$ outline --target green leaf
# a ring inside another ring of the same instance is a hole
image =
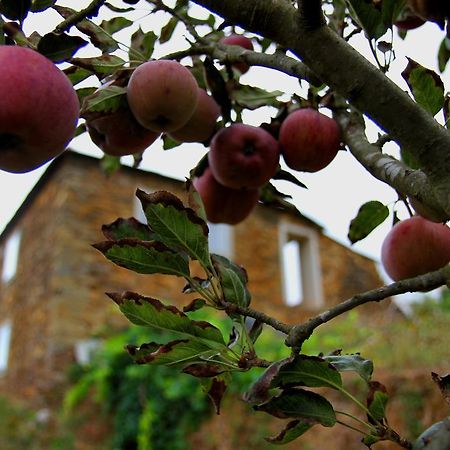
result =
[[[348,3],[350,13],[355,21],[360,25],[370,39],[378,39],[383,35],[384,35],[388,28],[384,22],[382,13],[372,2],[368,2],[365,0],[347,0],[347,5]]]
[[[88,112],[115,112],[126,103],[126,95],[127,91],[125,87],[113,86],[107,86],[97,90],[91,95],[84,98],[80,115],[82,115]]]
[[[444,85],[441,79],[437,73],[430,69],[425,68],[415,61],[408,57],[408,66],[402,71],[402,76],[406,81],[417,103],[434,116],[441,110],[444,104]]]
[[[272,178],[272,179],[277,180],[281,180],[288,181],[299,187],[306,189],[307,189],[307,186],[302,182],[295,177],[292,173],[279,168],[277,172]]]
[[[56,2],[56,0],[33,0],[31,6],[30,11],[35,13],[43,11],[53,6]]]
[[[89,71],[85,69],[79,67],[73,66],[71,66],[65,69],[64,68],[64,72],[71,82],[73,86],[77,85],[80,82],[86,79],[92,75],[93,74]]]
[[[335,413],[331,404],[322,396],[313,392],[301,389],[286,389],[278,396],[273,398],[263,405],[253,406],[256,411],[263,411],[274,416],[282,419],[291,418],[303,419],[312,424],[320,424],[327,427],[331,427],[335,425],[336,421]]]
[[[207,236],[208,230],[206,222],[198,217],[192,209],[185,207],[179,198],[172,194],[166,191],[158,191],[151,194],[147,194],[138,188],[136,195],[141,202],[145,214],[149,225],[155,234],[155,238],[174,250],[187,253],[193,259],[199,261],[204,268],[211,268],[211,263],[209,253]]]
[[[339,390],[342,386],[342,380],[340,375],[336,368],[324,359],[315,356],[299,355],[293,361],[286,364],[281,367],[278,374],[272,381],[271,387],[301,386],[316,387],[327,387]]]
[[[119,48],[117,41],[104,30],[89,19],[85,19],[75,24],[75,27],[84,34],[90,37],[90,42],[104,53],[113,52]],[[76,10],[66,7],[55,5],[54,8],[62,17],[67,18],[76,13]]]
[[[383,423],[386,416],[386,408],[389,397],[387,393],[386,388],[380,383],[375,381],[371,381],[368,383],[369,387],[369,392],[367,398],[367,403],[368,409],[370,413],[370,418]]]
[[[238,86],[231,91],[231,98],[239,105],[250,110],[254,110],[263,106],[271,106],[278,107],[280,103],[276,98],[284,93],[281,91],[274,91],[270,92],[260,88],[252,86],[239,84]]]
[[[163,149],[165,150],[169,150],[177,147],[182,144],[182,143],[172,138],[166,134],[165,133],[162,139],[163,141]]]
[[[357,373],[361,378],[367,382],[369,381],[372,375],[373,371],[373,365],[372,361],[363,358],[359,355],[356,354],[352,355],[335,355],[323,356],[322,358],[326,361],[330,363],[340,372],[353,371]]]
[[[241,267],[224,257],[219,255],[212,255],[213,264],[219,276],[225,300],[231,303],[237,304],[240,306],[246,307],[250,304],[251,296],[247,288],[248,278],[247,274],[244,268]]]
[[[125,61],[118,57],[114,55],[103,55],[99,57],[85,58],[72,58],[70,62],[75,65],[86,69],[98,75],[102,76],[114,73],[116,71],[120,68],[124,66]]]
[[[180,335],[184,338],[193,339],[201,342],[210,348],[222,351],[226,349],[225,343],[222,334],[219,329],[207,322],[190,320],[188,316],[173,306],[165,305],[160,301],[154,298],[147,297],[131,292],[125,292],[121,294],[113,293],[106,294],[119,306],[121,311],[133,324],[137,325],[150,327],[165,331],[169,331]]]
[[[407,0],[384,0],[381,4],[381,9],[383,21],[386,26],[390,27],[396,20],[404,8]]]
[[[152,30],[146,33],[139,27],[137,31],[132,35],[131,40],[131,44],[129,54],[130,59],[132,60],[136,59],[136,53],[137,51],[144,61],[147,61],[152,55],[154,50],[154,46],[158,37]]]
[[[177,17],[173,16],[169,19],[169,20],[166,25],[162,27],[160,35],[159,40],[161,44],[168,42],[171,38],[179,21]]]
[[[119,31],[132,25],[133,25],[133,22],[123,17],[115,17],[107,21],[106,20],[102,21],[101,25],[100,26],[104,31],[111,35]]]
[[[121,167],[120,157],[105,154],[101,160],[100,162],[100,166],[103,172],[108,176],[112,175],[113,174],[118,171]],[[79,92],[78,90],[77,93]]]
[[[209,358],[215,351],[201,342],[194,340],[175,340],[166,344],[146,343],[139,346],[127,345],[126,349],[133,359],[138,364],[167,365],[178,367],[182,367],[191,364],[195,361],[200,362],[205,361],[201,358]]]
[[[133,217],[125,219],[126,218],[118,218],[113,222],[109,224],[102,226],[102,232],[106,239],[111,240],[117,240],[125,238],[134,238],[142,240],[147,241],[153,240],[153,236],[150,229],[147,225],[140,222]]]
[[[439,48],[438,53],[438,65],[440,73],[444,72],[448,62],[450,58],[450,38],[446,36],[442,41]]]
[[[64,33],[60,34],[54,33],[48,33],[42,37],[39,41],[37,49],[38,51],[52,61],[57,63],[65,61],[73,57],[74,54],[81,48],[88,44],[88,42],[78,36],[72,36]]]
[[[304,422],[300,420],[294,420],[289,422],[286,426],[277,436],[266,438],[267,441],[273,444],[278,445],[283,445],[288,443],[294,440],[302,435],[312,427],[313,425],[307,422]]]
[[[32,4],[31,0],[0,0],[0,12],[9,19],[13,20],[17,20],[21,22],[25,19],[29,12]]]
[[[160,242],[156,241],[142,241],[132,238],[125,238],[117,241],[105,241],[92,245],[98,250],[109,260],[119,266],[142,274],[155,274],[159,273],[184,277],[189,277],[189,263],[187,258],[184,254],[175,252]]]
[[[353,244],[366,237],[389,216],[389,209],[379,201],[369,201],[360,207],[356,216],[350,223],[348,237],[352,244]]]
[[[371,448],[375,443],[379,442],[383,439],[378,436],[369,434],[369,435],[364,436],[363,440],[362,438],[362,443],[368,447],[369,448]]]

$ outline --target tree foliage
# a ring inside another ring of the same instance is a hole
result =
[[[407,6],[418,8],[423,17],[444,28],[448,18],[449,8],[436,6],[436,2],[407,2],[403,0],[269,0],[202,0],[166,2],[159,0],[109,2],[94,0],[83,9],[64,6],[57,1],[0,1],[2,20],[2,43],[32,47],[58,64],[65,63],[64,70],[76,89],[81,102],[81,113],[114,112],[126,104],[127,83],[134,70],[174,40],[176,29],[184,28],[185,44],[166,52],[162,57],[186,63],[200,86],[208,89],[221,107],[221,117],[216,129],[244,120],[246,114],[264,106],[275,112],[263,127],[276,137],[283,121],[292,110],[305,106],[327,110],[340,125],[344,145],[370,174],[393,188],[407,207],[414,198],[445,221],[450,217],[450,136],[447,129],[449,99],[440,75],[410,59],[402,74],[411,92],[406,92],[386,76],[395,56],[394,25]],[[166,301],[132,292],[107,294],[134,325],[162,331],[158,342],[130,343],[126,351],[147,375],[152,365],[163,365],[198,379],[217,411],[235,373],[263,371],[244,396],[251,408],[284,420],[278,435],[268,439],[275,444],[283,444],[298,438],[314,426],[334,427],[337,423],[357,429],[362,425],[363,443],[368,447],[387,439],[406,449],[414,445],[391,428],[385,414],[388,397],[385,387],[372,378],[372,362],[359,355],[339,353],[312,355],[302,353],[303,343],[323,324],[364,303],[383,300],[394,294],[432,289],[450,283],[449,265],[431,273],[399,282],[355,296],[301,324],[289,325],[253,309],[245,269],[224,257],[209,253],[208,228],[203,206],[191,183],[187,182],[188,206],[170,192],[138,193],[148,223],[123,218],[102,228],[106,240],[95,245],[112,263],[140,273],[182,277],[186,282],[185,292],[195,292],[198,298],[182,310]],[[297,78],[303,87],[298,93],[286,95],[278,85],[271,91],[241,83],[236,63],[265,67]],[[369,198],[350,224],[349,238],[352,243],[364,238],[390,215],[385,205]],[[281,333],[290,355],[273,360],[259,355],[255,347],[263,327],[271,327]],[[26,35],[24,26],[31,16],[51,11],[59,15],[60,23],[43,37],[36,32]],[[316,392],[318,387],[338,391],[358,405],[365,419],[335,410],[325,394]],[[220,38],[237,28],[246,32],[255,43],[256,51],[223,44]],[[350,371],[357,373],[366,385],[366,399],[355,398],[345,387],[340,373]],[[294,208],[270,182],[261,190],[261,201],[283,208]],[[212,308],[230,319],[227,333],[203,317],[201,313]],[[374,65],[349,44],[356,34],[365,37],[373,55]],[[448,39],[444,30],[438,56],[440,71],[444,71],[449,58]],[[146,16],[158,15],[165,22],[159,32],[142,28]],[[371,143],[365,134],[368,121],[380,128],[379,140]],[[302,185],[293,174],[280,168],[274,178]],[[120,158],[108,156],[103,161],[105,169],[113,173],[120,165]],[[394,141],[400,150],[398,158],[385,151],[386,143]],[[169,149],[182,144],[163,134],[164,148]],[[445,423],[438,427],[438,439],[449,439]],[[194,261],[204,271],[201,278],[190,274]],[[132,392],[120,420],[132,413]],[[432,440],[416,442],[414,448],[433,448]],[[205,159],[191,171],[192,178],[204,170]],[[440,386],[447,395],[446,377],[436,376]],[[128,29],[129,41],[123,43],[118,36]],[[127,368],[134,377],[139,367]],[[86,132],[84,123],[80,123],[78,133]],[[134,155],[137,166],[143,154]],[[161,386],[155,382],[155,394]]]

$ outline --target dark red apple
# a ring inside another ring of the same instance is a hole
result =
[[[184,126],[194,113],[198,100],[198,85],[194,77],[188,69],[177,61],[167,60],[154,60],[142,64],[135,69],[129,80],[127,91],[127,97],[130,108],[137,121],[145,128],[157,132],[172,132]]]
[[[220,115],[220,108],[216,101],[203,89],[199,88],[198,103],[193,115],[183,127],[170,133],[169,136],[180,142],[205,142],[211,137],[215,130],[216,121]]]
[[[291,169],[308,172],[316,172],[326,167],[335,157],[340,147],[341,137],[340,128],[335,120],[311,108],[303,108],[291,112],[283,122],[280,128],[279,139],[282,154],[285,162]]]
[[[0,96],[1,100],[0,117],[0,169],[14,173],[23,173],[35,169],[63,152],[70,141],[74,136],[79,115],[79,101],[72,84],[63,72],[51,61],[39,53],[31,49],[17,46],[0,45]]]
[[[115,156],[120,156],[129,155],[142,152],[152,144],[160,135],[160,133],[149,130],[141,126],[136,120],[130,110],[126,105],[111,113],[97,112],[89,112],[84,114],[87,130],[92,140],[104,153]]]
[[[236,34],[232,34],[224,37],[219,42],[228,45],[236,45],[248,50],[253,50],[253,44],[251,40],[247,37],[243,35]],[[233,66],[237,69],[243,74],[249,70],[249,65],[243,62],[241,63],[234,63]]]
[[[275,174],[279,165],[280,152],[278,143],[274,137],[262,128],[243,124],[235,123],[226,128],[223,128],[215,134],[211,142],[208,157],[209,165],[214,176],[219,183],[233,189],[249,188],[256,189],[267,183]]]
[[[225,223],[233,225],[243,221],[248,216],[258,203],[259,193],[259,189],[231,189],[220,184],[214,177],[210,169],[208,167],[201,176],[193,179],[193,185],[199,194],[204,206],[207,219],[212,223]]]
[[[398,222],[389,232],[383,242],[381,250],[381,259],[383,267],[389,276],[394,280],[400,280],[405,278],[414,277],[441,268],[450,262],[450,228],[446,225],[429,221],[422,217],[418,216],[414,216],[405,220]]]

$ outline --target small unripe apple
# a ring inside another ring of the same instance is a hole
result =
[[[220,184],[214,177],[210,169],[208,167],[200,176],[193,179],[193,185],[199,194],[202,200],[207,218],[212,223],[225,223],[233,225],[243,221],[248,216],[258,203],[259,193],[259,189],[231,189]]]
[[[383,241],[381,251],[381,260],[384,268],[387,273],[393,280],[398,280],[418,276],[438,269],[444,266],[450,262],[450,228],[446,225],[429,221],[422,217],[418,216],[413,216],[394,225]]]
[[[111,113],[97,112],[89,112],[84,115],[86,122],[87,130],[93,142],[105,153],[114,156],[124,156],[142,152],[152,144],[160,135],[160,133],[149,130],[141,126],[136,120],[130,110],[127,106],[124,106]]]
[[[135,69],[129,80],[127,91],[127,97],[130,108],[137,121],[145,128],[157,132],[172,132],[184,126],[194,113],[198,99],[198,85],[194,77],[188,69],[177,61],[167,60],[154,60],[142,64]]]
[[[0,96],[1,100],[0,117],[0,169],[14,173],[23,173],[35,169],[63,152],[70,141],[74,136],[79,115],[79,101],[72,84],[63,72],[51,61],[39,53],[31,49],[17,46],[0,45]]]
[[[220,115],[220,108],[216,101],[205,90],[198,88],[199,93],[197,106],[193,114],[186,124],[179,129],[169,133],[170,137],[180,142],[205,142],[211,137],[215,130],[216,121]]]
[[[316,172],[328,166],[335,157],[340,147],[341,135],[339,126],[335,120],[311,108],[303,108],[291,112],[283,122],[280,128],[279,139],[281,150],[285,163],[292,169],[307,172]]]
[[[256,189],[267,183],[275,174],[278,168],[280,152],[278,143],[274,137],[262,128],[239,123],[235,123],[218,131],[212,139],[208,156],[209,165],[214,176],[219,183],[233,189],[240,189],[245,188]]]
[[[243,35],[236,34],[232,34],[224,37],[219,42],[228,45],[236,45],[248,50],[253,50],[253,44],[251,40],[247,37]],[[231,65],[239,70],[242,74],[246,73],[249,69],[249,65],[243,62],[241,63],[235,63]]]

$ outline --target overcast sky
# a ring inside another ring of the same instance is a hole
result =
[[[356,214],[359,207],[367,201],[377,199],[391,206],[397,197],[394,191],[370,176],[348,152],[340,152],[330,166],[315,174],[293,172],[308,186],[308,190],[290,186],[284,182],[276,183],[280,190],[291,193],[295,204],[301,212],[315,220],[324,227],[327,234],[348,246],[347,234],[349,222]],[[443,33],[435,24],[427,24],[419,29],[409,33],[405,41],[395,38],[397,60],[392,64],[390,76],[407,91],[407,86],[399,76],[406,64],[405,53],[425,66],[437,70],[436,55]],[[198,144],[184,144],[176,149],[164,152],[161,148],[161,144],[158,140],[145,153],[142,168],[182,179],[187,176],[189,171],[207,150]],[[0,206],[0,230],[2,230],[43,172],[46,166],[27,174],[11,174],[0,171],[0,184],[2,191]],[[295,92],[300,93],[298,81],[285,75],[261,68],[254,67],[241,78],[242,82],[273,90],[282,90],[288,93]],[[378,260],[382,240],[391,225],[389,219],[366,239],[354,245],[355,250]],[[53,13],[46,17],[42,16],[28,22],[28,30],[38,27],[43,32],[51,30],[58,20],[58,16]],[[74,140],[70,145],[75,150],[97,156],[102,154],[85,135]],[[268,118],[267,113],[256,111],[245,115],[245,122],[257,126]],[[371,57],[365,40],[351,41],[364,54]],[[161,50],[161,55],[186,44],[181,35],[174,47]],[[447,91],[449,88],[449,69],[442,75]],[[165,23],[160,20],[148,26],[156,30]],[[370,133],[373,137],[377,132],[372,128]],[[87,3],[79,1],[80,8]]]

